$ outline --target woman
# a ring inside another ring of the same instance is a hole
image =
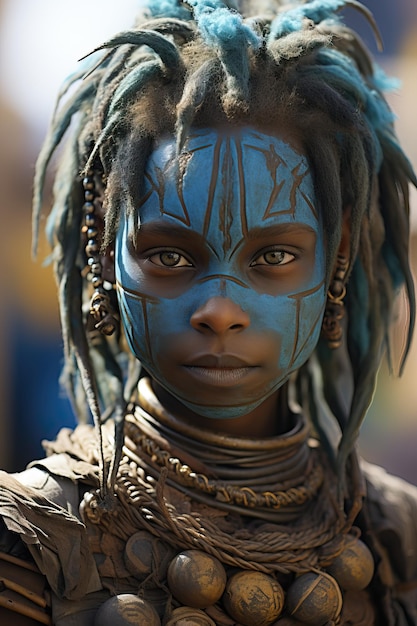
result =
[[[396,291],[404,287],[410,304],[409,344],[414,320],[414,291],[408,260],[408,184],[416,178],[395,137],[392,114],[381,93],[388,82],[373,65],[359,39],[338,20],[338,10],[350,3],[371,19],[363,5],[334,0],[243,10],[213,1],[150,3],[133,30],[114,36],[67,83],[38,163],[35,184],[35,241],[46,168],[72,122],[55,178],[54,203],[48,224],[58,282],[66,360],[63,376],[82,425],[46,445],[47,456],[16,477],[3,475],[0,511],[4,519],[2,564],[9,582],[4,609],[25,615],[26,623],[78,624],[207,624],[232,625],[417,624],[416,489],[358,461],[354,443],[373,393],[376,374],[387,343]],[[33,586],[15,583],[30,570]]]

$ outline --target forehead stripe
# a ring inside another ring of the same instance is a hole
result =
[[[171,216],[176,217],[181,221],[187,226],[190,227],[191,223],[189,215],[183,195],[183,178],[181,175],[177,180],[177,195],[184,213],[184,217],[182,220],[180,216]]]
[[[219,229],[223,236],[223,251],[224,255],[230,248],[231,242],[230,228],[233,221],[233,180],[234,176],[233,161],[230,138],[227,138],[225,143],[223,159],[221,171],[222,173],[222,187],[223,191],[219,203]]]
[[[236,140],[237,160],[238,166],[239,188],[239,202],[240,206],[241,228],[243,236],[246,237],[248,233],[247,217],[246,212],[246,195],[245,180],[243,162],[243,155],[241,141]]]
[[[159,197],[159,192],[156,187],[156,186],[149,173],[145,171],[144,175],[148,181],[151,187],[143,196],[140,200],[138,205],[140,209],[144,205],[150,197],[154,191],[156,191]]]
[[[297,192],[299,189],[303,180],[308,174],[308,170],[301,174],[298,172],[302,164],[301,162],[291,170],[291,174],[293,179],[293,181],[290,193],[290,205],[292,208],[294,214],[297,203]]]
[[[207,205],[204,222],[203,236],[206,237],[209,229],[211,216],[216,188],[216,184],[219,174],[220,152],[222,140],[221,137],[218,137],[215,144],[213,158],[213,164],[211,178],[209,186],[209,191]]]
[[[272,208],[280,193],[284,185],[284,179],[278,186],[275,181],[274,187],[267,205],[266,209],[262,218],[262,221],[264,221],[271,217],[282,214],[293,213],[292,208],[286,210],[276,211],[272,211]]]
[[[301,190],[301,194],[306,203],[310,209],[312,214],[313,214],[314,217],[318,222],[319,218],[318,213],[314,204],[311,200],[307,194],[302,191]]]

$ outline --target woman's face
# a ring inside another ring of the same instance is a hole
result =
[[[145,175],[145,189],[139,207],[140,225],[123,215],[116,242],[116,276],[121,314],[130,348],[152,377],[170,394],[198,415],[215,418],[231,418],[246,415],[279,389],[292,373],[309,358],[318,340],[326,301],[325,272],[325,248],[312,177],[306,157],[287,141],[252,128],[227,130],[202,129],[192,132],[178,160],[173,137],[161,141],[150,156]]]

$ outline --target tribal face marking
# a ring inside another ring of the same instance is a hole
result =
[[[245,415],[278,389],[310,356],[318,340],[325,304],[325,252],[322,228],[317,210],[313,182],[306,158],[286,141],[251,128],[227,130],[206,129],[194,131],[179,158],[175,155],[175,141],[171,138],[161,141],[150,156],[145,173],[145,191],[139,208],[140,228],[124,215],[116,241],[116,273],[121,314],[130,348],[151,375],[173,396],[200,415],[227,418]]]

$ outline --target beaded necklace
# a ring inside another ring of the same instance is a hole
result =
[[[144,378],[139,386],[139,404],[126,419],[124,455],[120,465],[116,485],[117,504],[107,513],[90,492],[84,501],[83,514],[87,522],[120,539],[125,547],[124,564],[137,581],[139,596],[129,594],[122,602],[141,602],[157,590],[165,590],[157,612],[171,626],[186,624],[269,626],[302,623],[316,626],[335,623],[341,614],[345,592],[359,591],[368,585],[373,571],[373,560],[368,549],[359,539],[350,519],[339,509],[328,477],[330,471],[309,436],[309,430],[301,415],[295,416],[293,429],[283,436],[256,441],[198,430],[167,413],[154,396],[150,383]],[[111,615],[117,601],[113,597],[99,612],[100,624],[105,624],[105,610]],[[146,620],[158,625],[160,617],[151,622],[147,605]]]

